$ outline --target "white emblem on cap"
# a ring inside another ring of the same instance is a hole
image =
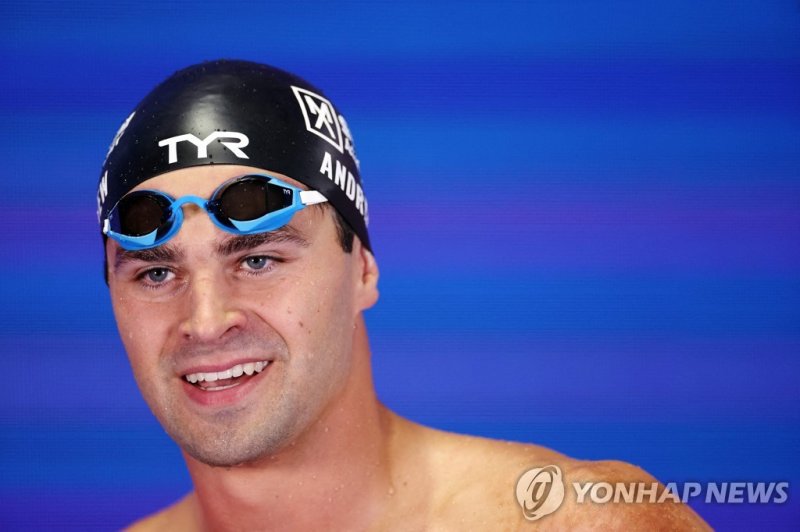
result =
[[[332,145],[341,153],[343,153],[343,146],[341,126],[333,107],[329,100],[309,90],[292,86],[293,91],[299,104],[308,131],[322,138]]]
[[[121,125],[115,135],[108,149],[106,156],[106,161],[115,147],[118,145],[120,139],[124,133],[129,124],[136,113],[134,110]]]
[[[178,159],[177,152],[177,144],[183,141],[187,141],[193,144],[197,147],[197,159],[208,158],[208,146],[215,140],[219,139],[220,143],[230,150],[238,158],[246,159],[250,158],[240,149],[245,147],[249,144],[249,140],[247,136],[241,133],[225,131],[226,132],[215,131],[202,140],[190,133],[185,134],[172,137],[159,141],[158,146],[161,147],[168,146],[168,164],[176,163]],[[237,142],[230,142],[234,140]]]

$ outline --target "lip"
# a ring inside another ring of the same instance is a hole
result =
[[[185,394],[193,403],[205,407],[211,407],[230,406],[242,400],[270,374],[274,361],[270,362],[260,373],[255,374],[244,382],[223,390],[215,391],[205,391],[183,379],[183,375],[195,372],[207,372],[222,371],[240,362],[235,362],[231,365],[215,366],[198,366],[199,369],[192,368],[179,377]],[[253,362],[252,358],[243,362]]]

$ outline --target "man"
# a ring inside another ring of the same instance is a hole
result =
[[[367,234],[368,204],[362,187],[352,137],[345,120],[319,90],[298,77],[268,66],[240,61],[219,61],[192,66],[173,75],[150,93],[123,124],[112,143],[104,163],[98,195],[98,212],[106,248],[106,273],[118,327],[140,389],[151,410],[183,451],[195,490],[174,505],[135,524],[133,529],[176,530],[501,530],[529,528],[534,520],[553,528],[704,528],[704,523],[687,507],[673,502],[626,504],[577,503],[568,488],[562,504],[551,496],[564,481],[655,482],[646,472],[625,463],[576,461],[548,449],[451,434],[420,426],[393,414],[377,400],[372,382],[370,352],[362,312],[378,301],[378,269]]]

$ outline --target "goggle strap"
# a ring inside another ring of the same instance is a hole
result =
[[[329,200],[319,192],[314,190],[308,191],[304,190],[300,192],[300,198],[301,202],[305,205],[311,205],[326,202]]]

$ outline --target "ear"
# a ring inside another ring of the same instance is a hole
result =
[[[358,310],[361,311],[371,307],[378,301],[379,293],[377,286],[379,277],[379,270],[375,259],[372,253],[361,244],[360,240],[356,237],[354,240],[354,244],[352,253],[355,255],[356,263],[355,269],[358,276],[356,280],[356,302]]]

